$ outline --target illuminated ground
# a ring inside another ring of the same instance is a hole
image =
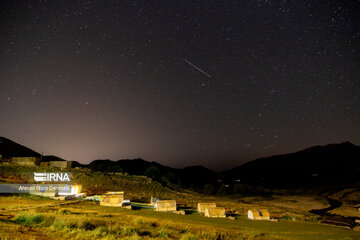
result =
[[[0,216],[0,239],[60,239],[111,239],[350,239],[360,239],[360,232],[339,227],[330,226],[313,222],[304,222],[285,220],[277,222],[254,221],[248,220],[244,215],[235,220],[206,218],[196,213],[184,216],[170,213],[160,213],[149,209],[131,210],[109,207],[103,207],[93,202],[81,201],[66,205],[58,205],[64,202],[31,196],[6,196],[0,197],[0,202],[3,212]],[[18,207],[24,206],[36,208],[21,211]]]

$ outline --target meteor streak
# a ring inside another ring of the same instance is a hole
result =
[[[273,147],[274,147],[275,144],[273,144],[263,147],[263,149],[267,149]]]
[[[185,63],[186,62],[193,67],[208,77],[212,79],[212,76],[207,73],[193,64],[189,61],[184,58]]]

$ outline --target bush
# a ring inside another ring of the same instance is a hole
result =
[[[306,221],[320,223],[321,222],[323,218],[319,216],[313,216],[315,217],[311,217],[307,219],[306,220]]]
[[[142,238],[136,234],[135,234],[130,237],[126,239],[130,240],[141,240]]]
[[[97,227],[96,226],[88,221],[84,221],[80,223],[79,228],[86,230],[93,230]]]
[[[67,209],[61,209],[60,208],[59,213],[65,215],[71,214],[71,211]]]
[[[122,229],[121,234],[125,236],[129,236],[133,235],[136,231],[130,226],[126,226]]]
[[[158,231],[157,236],[160,238],[168,238],[169,235],[167,231],[162,229]]]
[[[121,227],[120,229],[119,225],[112,225],[108,226],[108,233],[110,233],[114,235],[120,235],[121,233]]]
[[[39,214],[34,215],[30,214],[21,214],[16,217],[15,222],[19,224],[23,224],[29,226],[40,224],[44,220],[44,216],[43,216]]]
[[[42,223],[42,226],[47,227],[52,226],[56,219],[55,216],[45,216],[45,217]]]
[[[260,233],[256,231],[251,231],[246,233],[247,237],[246,239],[252,240],[253,239],[263,239],[264,235],[263,233]]]
[[[214,192],[214,187],[209,183],[208,183],[204,185],[203,189],[204,193],[208,195],[212,195]]]
[[[200,238],[196,235],[189,233],[185,233],[185,234],[181,236],[180,240],[199,240]]]
[[[257,186],[255,189],[255,193],[256,195],[260,195],[260,196],[264,195],[266,191],[264,187],[260,186]]]
[[[187,226],[185,228],[180,231],[180,233],[187,233],[189,230]]]
[[[25,223],[26,219],[27,221],[27,216],[25,215],[18,215],[15,220],[16,223],[20,224]]]
[[[223,239],[225,238],[221,238],[219,234],[216,233],[216,231],[201,231],[200,235],[202,239],[215,240],[219,239]]]
[[[238,184],[234,185],[233,189],[233,193],[235,194],[246,195],[250,194],[251,190],[249,185],[245,184]]]
[[[140,227],[141,228],[142,227],[147,223],[143,220],[145,219],[140,218],[136,218],[132,221],[133,225],[137,226],[135,227]]]
[[[235,184],[233,188],[233,192],[234,194],[238,194],[244,196],[258,195],[262,196],[266,194],[266,190],[265,188],[261,186],[257,186],[257,187],[246,184]]]
[[[145,176],[149,177],[154,180],[159,180],[161,175],[161,172],[159,168],[155,166],[150,166],[150,167],[146,169],[144,175],[147,175]]]
[[[218,190],[216,194],[220,196],[223,196],[227,194],[227,190],[225,185],[223,183]]]
[[[56,220],[52,223],[51,228],[52,228],[56,230],[62,230],[68,225],[63,221],[58,219],[54,219]]]
[[[99,226],[101,227],[97,227],[94,231],[94,235],[97,237],[105,237],[108,233],[108,228],[105,226]]]

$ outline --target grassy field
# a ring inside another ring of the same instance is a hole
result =
[[[174,186],[164,186],[144,176],[126,176],[92,171],[88,169],[72,169],[72,184],[81,184],[88,195],[105,193],[107,191],[125,191],[125,199],[140,202],[150,202],[150,196],[173,199],[190,208],[196,208],[197,202],[216,202],[217,206],[221,206],[231,210],[237,215],[237,220],[221,219],[210,219],[196,213],[183,216],[170,213],[162,213],[156,212],[151,209],[131,210],[109,207],[101,207],[98,203],[86,201],[59,201],[41,197],[24,194],[20,195],[0,195],[0,239],[145,239],[249,239],[337,239],[360,240],[360,232],[343,228],[320,224],[321,217],[308,212],[309,210],[325,208],[329,206],[326,198],[317,196],[288,195],[284,194],[252,197],[242,197],[237,195],[223,196],[208,196]],[[23,167],[4,164],[0,164],[0,183],[32,183],[32,172],[50,171],[59,169],[35,167]],[[277,218],[280,222],[251,221],[246,218],[247,210],[253,208],[267,208],[270,212],[271,216]]]
[[[178,202],[185,203],[190,206],[196,206],[198,202],[216,202],[221,206],[232,209],[244,215],[249,208],[260,207],[267,207],[271,212],[281,216],[304,218],[308,216],[307,211],[314,208],[323,208],[327,207],[327,203],[326,199],[312,196],[283,196],[247,197],[241,197],[236,195],[228,196],[211,196],[202,194],[174,186],[169,186],[165,187],[160,184],[144,176],[125,176],[92,171],[88,169],[71,169],[72,173],[72,184],[81,184],[83,187],[83,191],[89,195],[96,194],[103,194],[107,191],[125,191],[125,199],[131,199],[131,201],[146,202],[150,201],[151,196],[167,199],[176,199]],[[58,169],[45,168],[39,167],[29,167],[0,164],[0,182],[7,183],[34,183],[32,175],[34,171],[40,172],[45,171],[58,171]]]
[[[249,220],[242,216],[235,220],[207,218],[196,213],[184,216],[171,213],[156,212],[151,209],[130,210],[112,207],[103,207],[94,202],[82,201],[66,205],[58,205],[64,202],[29,196],[24,195],[20,196],[0,196],[0,202],[3,211],[0,215],[0,239],[129,239],[250,239],[346,239],[353,240],[360,239],[360,232],[311,222],[305,222],[282,220],[278,222],[258,221]],[[21,202],[20,206],[37,207],[29,210],[19,210],[14,202]]]

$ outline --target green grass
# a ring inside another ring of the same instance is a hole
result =
[[[5,221],[0,217],[0,236],[12,236],[9,234],[16,234],[10,239],[20,238],[26,236],[17,232],[19,228],[25,231],[31,227],[32,237],[43,234],[42,239],[52,238],[75,239],[222,239],[264,239],[268,240],[279,239],[318,240],[322,239],[345,240],[360,240],[360,232],[337,227],[319,224],[320,219],[316,216],[305,211],[300,208],[287,208],[283,206],[274,206],[271,198],[265,198],[249,199],[250,203],[240,203],[237,197],[217,197],[207,196],[181,189],[171,190],[145,177],[135,176],[110,175],[105,173],[73,169],[73,182],[83,184],[84,190],[103,192],[107,190],[118,190],[125,191],[125,198],[133,200],[149,201],[151,195],[175,199],[179,202],[186,203],[190,206],[195,206],[198,201],[215,202],[220,206],[226,206],[243,214],[251,207],[264,204],[271,212],[283,217],[279,222],[257,221],[248,220],[244,214],[235,220],[207,218],[194,212],[186,216],[169,213],[156,212],[152,209],[129,210],[121,208],[99,206],[98,203],[85,201],[79,203],[62,206],[45,207],[36,209],[32,211],[16,212],[11,213],[11,208],[39,206],[58,202],[51,199],[25,194],[4,197],[0,197],[0,207],[9,211],[13,216],[12,221]],[[35,167],[6,167],[0,166],[0,176],[5,171],[9,177],[12,173],[15,176],[24,177],[26,172],[42,170]]]
[[[18,224],[23,224],[29,226],[37,225],[43,222],[44,218],[44,216],[39,214],[34,215],[30,214],[21,214],[16,217],[15,222]]]
[[[251,236],[261,237],[263,234],[270,238],[282,237],[286,239],[325,239],[329,238],[336,239],[342,239],[347,236],[350,237],[360,237],[360,233],[343,228],[310,222],[302,222],[283,220],[278,222],[260,221],[255,221],[249,220],[244,216],[243,216],[236,220],[208,218],[198,214],[187,215],[185,216],[167,213],[156,212],[150,209],[144,209],[133,211],[115,208],[104,208],[100,210],[102,207],[95,205],[85,207],[88,210],[105,212],[110,211],[116,216],[117,214],[138,217],[148,217],[157,219],[161,222],[167,221],[171,221],[179,226],[183,226],[192,225],[200,227],[204,226],[223,229],[226,231],[237,231],[244,232]],[[79,207],[83,204],[82,202]]]
[[[84,191],[90,195],[95,194],[101,194],[107,191],[125,191],[125,198],[140,201],[149,201],[151,196],[176,197],[177,192],[169,189],[163,186],[159,183],[150,179],[145,176],[123,175],[119,175],[103,172],[98,172],[85,168],[81,169],[70,169],[72,176],[71,182],[82,185]],[[0,164],[0,175],[4,180],[1,182],[8,183],[13,183],[17,182],[28,183],[35,183],[33,180],[33,172],[54,171],[59,171],[58,168],[31,166],[23,166],[7,164]]]
[[[181,236],[180,240],[200,240],[200,237],[196,235],[189,233],[185,233],[185,234]]]
[[[56,232],[62,232],[66,238],[81,237],[96,238],[109,238],[142,239],[165,239],[169,238],[184,239],[232,239],[237,236],[241,239],[307,239],[312,240],[328,239],[351,240],[360,239],[360,232],[337,227],[309,222],[301,222],[284,220],[279,222],[259,221],[248,220],[244,215],[236,220],[208,218],[198,214],[184,215],[186,216],[169,213],[156,212],[150,209],[130,210],[120,208],[104,207],[91,203],[83,202],[78,204],[66,206],[66,209],[54,209],[46,214],[39,215],[35,213],[32,215],[20,214],[15,220],[17,223],[35,227],[49,228]],[[62,210],[66,210],[69,214],[59,214]],[[52,218],[52,223],[43,224],[47,221],[51,222]],[[111,218],[107,214],[111,212]]]

